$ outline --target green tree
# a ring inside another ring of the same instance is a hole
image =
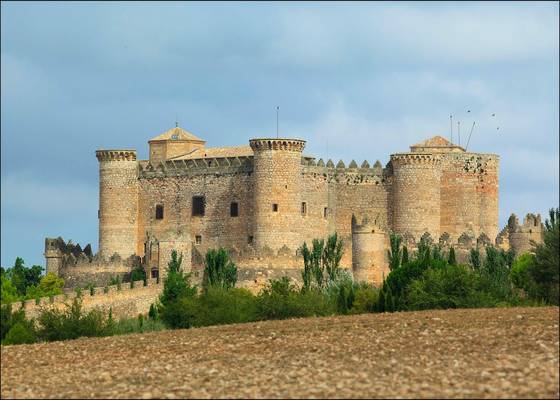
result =
[[[388,250],[389,263],[389,267],[390,271],[396,270],[401,264],[401,258],[402,256],[400,247],[402,242],[402,238],[399,234],[390,233],[390,250]]]
[[[448,264],[451,265],[457,265],[457,263],[455,251],[453,247],[451,247],[449,253],[448,260]]]
[[[323,250],[322,259],[324,265],[328,275],[330,281],[335,281],[339,277],[340,269],[339,265],[343,254],[343,242],[338,237],[336,232],[327,238],[326,244]]]
[[[2,274],[0,277],[1,286],[0,291],[0,304],[12,303],[19,300],[21,296],[19,296],[16,288],[6,274]]]
[[[402,252],[402,256],[401,265],[404,265],[408,263],[409,261],[409,256],[407,246],[403,246]]]
[[[480,252],[478,248],[474,249],[474,248],[470,250],[469,258],[469,262],[473,270],[478,271],[480,271],[482,264],[480,254]]]
[[[206,290],[210,287],[217,287],[227,289],[234,288],[237,281],[237,266],[229,259],[229,255],[225,249],[221,248],[217,250],[212,249],[207,252],[202,286]]]
[[[177,300],[182,297],[191,297],[195,295],[197,291],[196,286],[190,286],[190,273],[185,274],[181,269],[182,259],[182,253],[179,257],[176,250],[172,250],[171,259],[168,265],[167,277],[164,281],[164,287],[160,297],[160,301],[163,307]]]
[[[54,273],[50,272],[43,277],[40,281],[38,286],[34,286],[28,287],[26,297],[31,299],[34,298],[45,297],[57,295],[62,294],[62,289],[64,285],[64,279],[57,277]]]
[[[510,278],[513,284],[517,287],[524,290],[527,295],[532,298],[538,298],[539,296],[538,286],[530,273],[530,269],[535,261],[535,256],[530,253],[524,253],[515,260],[510,271]]]
[[[319,288],[322,288],[324,284],[324,273],[323,254],[325,243],[323,239],[313,239],[311,251],[305,241],[302,247],[302,254],[304,261],[304,270],[302,271],[303,285],[303,289],[306,290],[312,286],[314,280]]]
[[[552,304],[559,305],[559,277],[560,263],[559,259],[560,247],[560,209],[549,209],[549,218],[545,222],[545,230],[542,244],[534,244],[534,249],[535,257],[534,262],[529,269],[530,275],[539,287],[540,297]]]

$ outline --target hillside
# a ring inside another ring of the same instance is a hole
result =
[[[2,347],[1,398],[74,397],[82,398],[137,397],[145,398],[216,397],[430,397],[533,397],[559,398],[559,358],[558,307],[434,311],[303,319],[244,324],[40,344]]]

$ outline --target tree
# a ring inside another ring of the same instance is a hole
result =
[[[470,264],[475,271],[480,271],[482,265],[481,261],[480,252],[478,248],[470,250],[469,259]]]
[[[327,239],[326,245],[323,251],[322,260],[328,275],[329,281],[333,281],[337,279],[339,275],[340,270],[339,266],[343,253],[343,244],[342,240],[339,240],[337,233],[332,234]]]
[[[402,252],[402,256],[401,265],[404,265],[408,263],[409,261],[409,256],[407,246],[403,246]]]
[[[50,272],[40,279],[39,286],[32,286],[27,288],[27,298],[35,298],[52,296],[62,294],[62,289],[64,285],[64,279],[57,277],[54,273]]]
[[[164,286],[163,291],[160,297],[160,301],[163,307],[177,300],[182,297],[192,297],[197,293],[196,286],[191,286],[189,281],[191,273],[186,274],[181,270],[182,254],[178,257],[176,250],[172,250],[171,259],[168,265],[167,277],[164,281]]]
[[[209,287],[218,287],[228,289],[235,287],[237,280],[237,266],[229,259],[229,255],[225,249],[221,248],[217,250],[211,249],[206,254],[206,259],[202,285],[205,290]]]
[[[0,276],[1,285],[0,292],[0,304],[12,303],[20,299],[16,287],[12,283],[10,279],[6,275],[5,273]]]
[[[457,265],[457,263],[455,251],[453,247],[451,247],[449,252],[448,263],[450,265]]]
[[[341,271],[339,266],[343,253],[343,243],[336,233],[328,237],[326,243],[324,239],[313,239],[312,246],[310,250],[305,241],[301,248],[301,252],[304,260],[304,268],[302,272],[303,288],[304,291],[313,286],[313,281],[315,281],[316,287],[320,289],[324,289],[328,283],[338,280]]]
[[[535,255],[534,262],[529,269],[530,274],[539,287],[540,297],[552,304],[559,305],[559,276],[560,262],[559,258],[560,246],[560,209],[549,209],[549,218],[545,222],[545,230],[542,244],[534,244],[534,251]]]
[[[389,267],[390,271],[396,270],[401,264],[401,251],[400,247],[402,242],[402,236],[392,233],[390,235],[390,250],[388,250],[389,263]]]

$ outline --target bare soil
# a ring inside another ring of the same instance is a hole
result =
[[[250,398],[373,398],[377,397],[488,398],[559,398],[559,307],[431,311],[285,320],[98,338],[86,338],[72,341],[1,347],[1,398],[177,398],[193,397]]]

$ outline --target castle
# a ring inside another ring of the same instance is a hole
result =
[[[388,232],[399,233],[410,248],[423,237],[446,246],[464,247],[515,242],[515,221],[511,222],[512,228],[498,235],[499,155],[472,153],[438,135],[409,147],[410,151],[391,155],[385,167],[378,161],[371,166],[366,160],[360,166],[353,160],[347,167],[341,160],[336,164],[303,154],[306,142],[298,139],[276,138],[258,138],[249,140],[249,146],[206,148],[206,141],[177,126],[149,140],[149,160],[137,160],[136,150],[96,150],[99,163],[99,253],[94,255],[59,239],[46,239],[45,255],[48,270],[77,283],[89,280],[102,285],[111,275],[124,274],[136,265],[144,268],[149,278],[164,277],[172,248],[183,253],[183,267],[198,276],[203,267],[204,255],[209,248],[225,247],[240,269],[240,279],[256,283],[268,277],[287,275],[297,279],[303,264],[298,250],[304,243],[337,232],[344,242],[343,267],[353,271],[355,277],[379,284],[388,273],[387,262]]]

